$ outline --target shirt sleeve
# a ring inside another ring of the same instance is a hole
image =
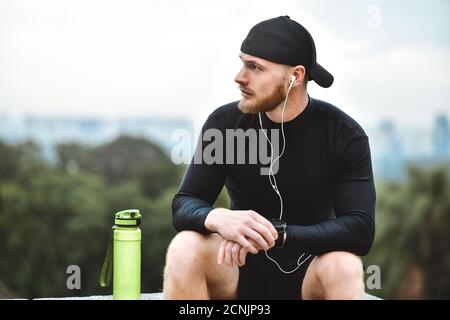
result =
[[[320,254],[332,251],[347,251],[363,256],[368,253],[374,241],[375,229],[375,204],[376,198],[368,137],[354,135],[345,145],[336,147],[338,158],[333,185],[333,197],[335,218],[316,224],[307,226],[295,225],[288,226],[285,247],[296,249],[313,254]]]
[[[202,129],[193,157],[180,186],[172,201],[172,206],[173,224],[176,230],[180,231],[185,230],[191,230],[206,234],[211,233],[204,225],[205,220],[224,185],[226,176],[226,168],[223,162],[223,153],[219,149],[223,150],[224,144],[222,139],[223,135],[214,133],[219,133],[221,124],[216,118],[210,116],[205,123]]]

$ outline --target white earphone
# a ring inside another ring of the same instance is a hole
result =
[[[273,166],[275,162],[279,161],[285,150],[286,142],[284,131],[284,113],[290,91],[296,79],[296,75],[292,75],[289,83],[289,87],[286,96],[282,111],[281,128],[283,140],[283,145],[282,152],[273,160],[273,146],[266,132],[264,131],[262,123],[261,113],[259,113],[259,120],[260,126],[263,131],[264,135],[270,146],[271,154],[269,173],[269,182],[275,192],[278,196],[280,200],[280,212],[279,219],[282,220],[283,212],[283,200],[280,192],[278,188],[275,176],[273,172]],[[289,271],[283,270],[277,261],[268,255],[267,251],[264,252],[267,258],[276,264],[280,271],[286,274],[289,274],[294,272],[312,256],[310,253],[302,262],[301,259],[306,255],[303,252],[299,257],[297,261],[297,265],[294,269]]]
[[[296,80],[296,76],[294,74],[293,76],[292,74],[290,83],[292,83]]]

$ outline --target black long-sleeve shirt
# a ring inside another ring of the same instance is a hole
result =
[[[338,108],[326,102],[310,98],[304,111],[292,120],[284,123],[286,147],[276,173],[277,184],[283,199],[283,220],[288,223],[285,247],[315,254],[333,251],[346,251],[365,256],[372,246],[375,230],[375,192],[368,137],[358,123]],[[202,129],[202,136],[210,128],[222,133],[222,138],[199,139],[196,153],[172,202],[174,227],[178,230],[193,230],[206,234],[211,232],[204,227],[204,222],[223,186],[226,186],[230,199],[230,210],[253,210],[267,218],[278,218],[280,211],[279,198],[270,185],[268,175],[261,175],[261,168],[268,168],[267,158],[259,157],[255,163],[251,161],[250,149],[256,147],[249,137],[245,146],[245,164],[237,164],[237,157],[243,149],[237,150],[237,139],[233,145],[227,138],[227,129],[260,130],[258,115],[241,113],[235,101],[217,109],[209,116]],[[281,125],[272,121],[263,113],[262,121],[270,139],[272,129],[279,129],[279,144],[281,153],[282,144]],[[198,164],[194,159],[203,153],[216,155],[214,163],[207,159]],[[259,145],[265,137],[257,135]],[[225,149],[221,152],[219,147],[211,153],[212,148],[220,146]],[[267,147],[266,157],[270,155],[270,147]]]

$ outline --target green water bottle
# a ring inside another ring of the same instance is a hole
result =
[[[139,300],[141,291],[141,232],[140,228],[141,216],[139,210],[132,209],[118,212],[115,215],[115,223],[112,234],[113,244],[113,252],[111,252],[111,238],[108,248],[101,274],[100,281],[101,286],[109,286],[111,279],[111,272],[113,275],[113,300]]]

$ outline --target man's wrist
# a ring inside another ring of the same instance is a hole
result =
[[[223,210],[223,208],[213,208],[208,214],[204,222],[204,225],[206,229],[212,232],[217,232],[216,225],[214,217],[220,210]]]
[[[212,209],[207,215],[204,221],[204,225],[206,229],[212,232],[216,232],[212,229],[214,229],[213,222],[212,224],[213,220],[212,214],[213,216],[214,212],[215,209]]]
[[[286,222],[283,221],[283,220],[272,218],[274,219],[270,219],[270,221],[274,227],[278,234],[278,237],[275,242],[275,247],[280,248],[281,248],[285,245],[284,244],[286,237],[285,238],[286,232]]]

